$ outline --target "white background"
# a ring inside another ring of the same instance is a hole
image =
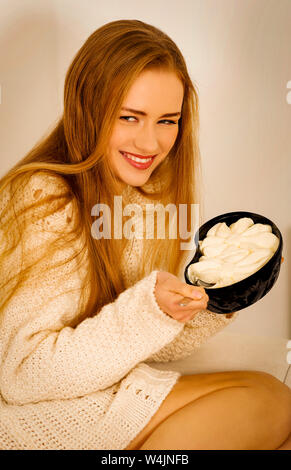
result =
[[[1,93],[0,116],[0,176],[16,162],[45,134],[52,130],[63,109],[63,89],[65,74],[75,54],[90,34],[103,24],[116,19],[139,19],[159,27],[175,41],[185,57],[190,75],[199,92],[201,121],[200,144],[203,164],[204,220],[228,211],[243,210],[260,213],[273,220],[280,229],[284,240],[284,261],[278,281],[273,288],[261,301],[240,313],[239,318],[227,329],[264,336],[291,337],[291,302],[289,291],[291,280],[290,252],[291,236],[290,198],[291,171],[291,0],[148,0],[144,1],[128,0],[0,0],[0,75]]]

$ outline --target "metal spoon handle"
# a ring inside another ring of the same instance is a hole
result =
[[[210,283],[202,280],[196,277],[195,277],[193,282],[191,283],[194,285],[195,285],[207,288],[210,287],[214,286],[216,284],[214,283]]]

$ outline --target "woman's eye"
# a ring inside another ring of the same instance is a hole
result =
[[[120,119],[122,119],[127,120],[131,118],[135,119],[135,117],[131,116],[121,116]]]
[[[158,122],[168,123],[167,125],[179,124],[178,123],[178,122],[170,120],[163,120]],[[120,119],[127,120],[125,121],[131,122],[133,122],[128,120],[130,119],[137,119],[133,116],[120,116]]]
[[[169,120],[164,120],[160,122],[166,122],[172,124],[177,124],[177,122]]]

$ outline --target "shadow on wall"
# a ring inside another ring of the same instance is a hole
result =
[[[39,7],[17,6],[17,10],[12,2],[11,7],[7,6],[5,13],[0,20],[0,80],[2,97],[0,107],[0,140],[1,144],[0,177],[28,152],[42,136],[48,132],[48,127],[53,127],[52,121],[57,121],[56,111],[57,107],[56,79],[57,65],[57,22],[51,6],[43,4]]]

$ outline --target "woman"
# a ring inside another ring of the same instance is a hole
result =
[[[145,237],[145,205],[157,201],[165,207],[168,203],[188,205],[198,202],[199,159],[198,138],[198,98],[181,53],[171,39],[155,27],[136,20],[120,20],[106,24],[93,33],[78,52],[67,72],[64,95],[64,114],[53,131],[1,179],[1,227],[2,231],[1,278],[1,399],[0,446],[4,449],[275,449],[286,439],[290,431],[291,402],[289,389],[272,376],[258,372],[234,372],[183,376],[171,370],[160,371],[147,364],[154,361],[170,361],[185,357],[211,336],[233,321],[236,315],[216,315],[206,310],[208,298],[203,288],[194,288],[179,280],[178,275],[185,265],[185,253],[180,250],[181,238]],[[121,209],[136,209],[135,218],[126,221],[123,228],[117,223],[118,235],[114,236],[107,209],[114,209],[116,196],[121,196]],[[103,204],[103,219],[94,219],[97,204]],[[192,299],[186,306],[180,306],[183,296]]]

